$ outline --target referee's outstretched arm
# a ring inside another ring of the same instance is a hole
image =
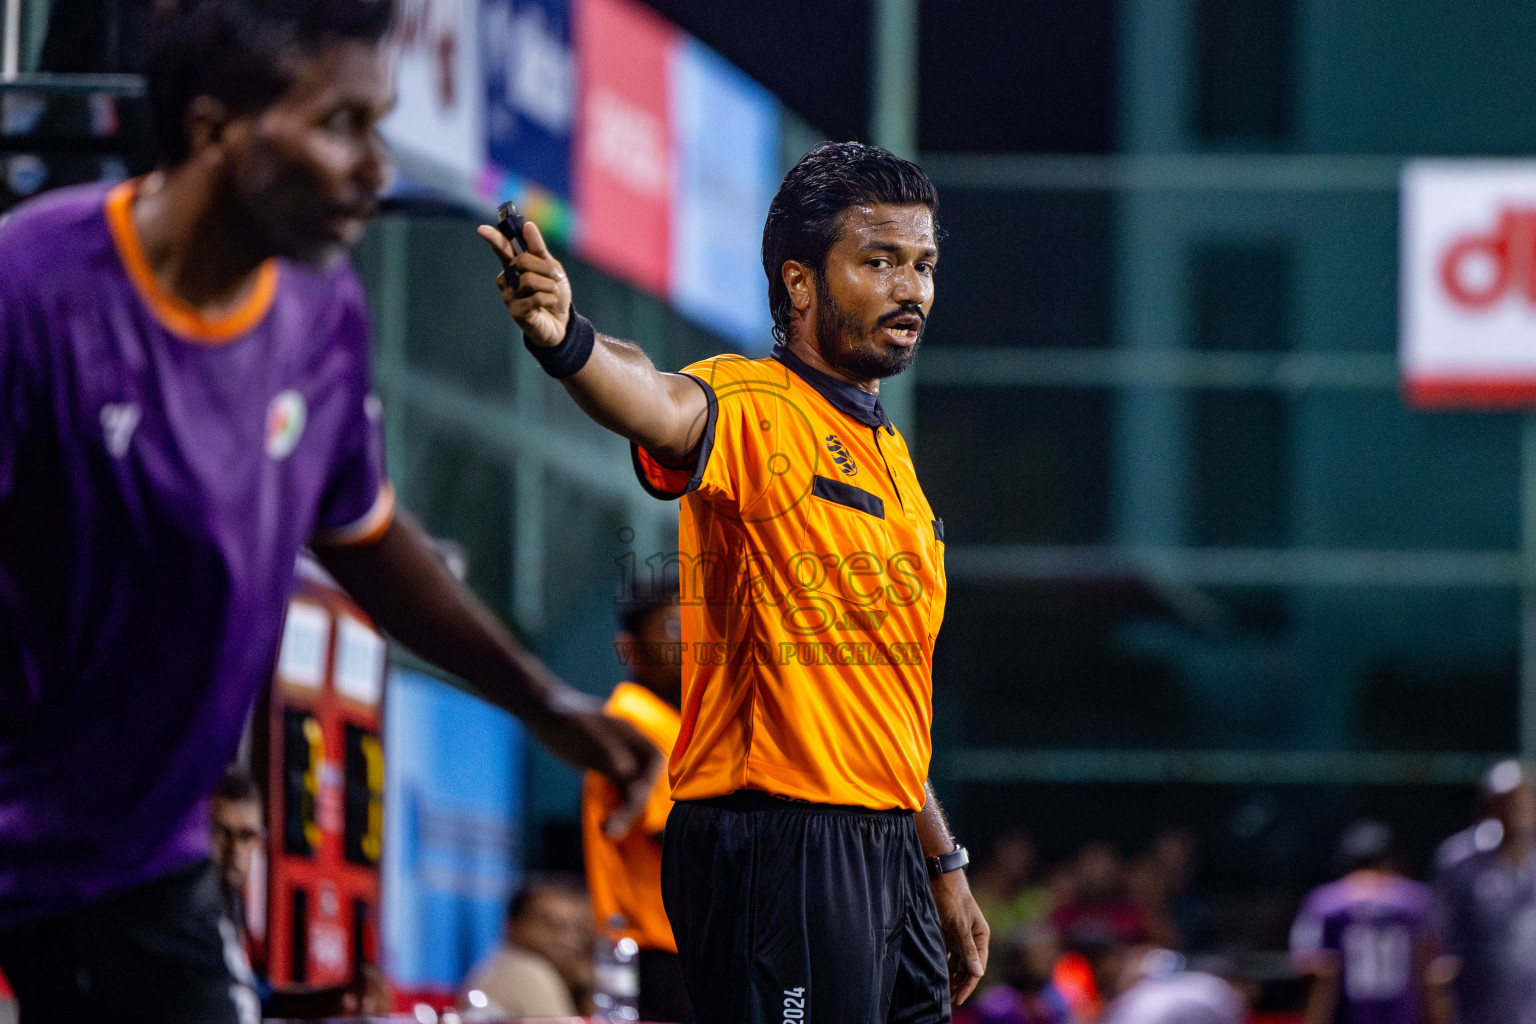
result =
[[[523,231],[528,250],[516,255],[511,245],[495,228],[482,225],[477,231],[493,247],[505,266],[517,270],[515,285],[504,272],[496,279],[502,298],[536,356],[562,382],[579,406],[597,423],[642,446],[665,465],[684,466],[694,460],[707,423],[707,397],[701,385],[685,375],[660,372],[637,345],[599,334],[573,310],[571,286],[562,265],[551,255],[536,225],[529,222]],[[574,372],[563,376],[559,363],[567,361]]]

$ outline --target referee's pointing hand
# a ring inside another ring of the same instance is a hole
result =
[[[523,236],[528,251],[516,253],[511,242],[492,226],[480,225],[476,232],[489,243],[502,262],[503,270],[496,280],[503,302],[527,338],[535,345],[552,348],[562,342],[569,324],[572,296],[569,279],[561,263],[551,255],[537,225],[530,221],[525,224]],[[514,269],[519,273],[515,286],[508,280],[507,269]]]

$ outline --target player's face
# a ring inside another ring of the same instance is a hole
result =
[[[919,345],[934,298],[934,275],[938,256],[931,211],[923,204],[901,205],[883,203],[850,208],[841,215],[842,232],[827,254],[824,272],[817,282],[815,305],[816,342],[823,359],[857,380],[874,380],[899,373],[911,364]]]
[[[680,696],[682,665],[678,649],[681,639],[680,605],[674,603],[655,608],[640,624],[638,635],[633,638],[639,647],[633,669],[636,680],[666,699],[674,701]]]
[[[211,803],[212,847],[213,861],[220,871],[225,884],[231,891],[242,892],[249,876],[254,856],[264,837],[261,805],[255,800],[232,801],[215,798]]]
[[[389,177],[390,165],[377,125],[394,104],[393,65],[384,47],[348,39],[296,62],[292,85],[278,101],[249,119],[247,134],[235,147],[233,159],[234,190],[242,217],[267,252],[322,267],[336,260],[359,238]]]

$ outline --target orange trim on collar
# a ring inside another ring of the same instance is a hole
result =
[[[192,342],[211,345],[227,344],[256,326],[267,314],[275,297],[278,279],[278,264],[274,258],[261,263],[251,295],[234,311],[218,317],[210,317],[172,294],[158,281],[148,261],[132,221],[132,202],[143,179],[133,179],[117,185],[108,192],[105,202],[105,214],[118,253],[133,284],[153,314],[166,328]]]

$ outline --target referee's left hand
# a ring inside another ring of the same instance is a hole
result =
[[[988,958],[990,929],[972,895],[964,872],[959,870],[946,873],[931,881],[930,885],[937,907],[946,950],[952,1002],[957,1005],[962,1004],[975,989],[985,971]]]

